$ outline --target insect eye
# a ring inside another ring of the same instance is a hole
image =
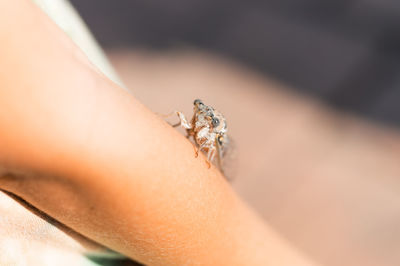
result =
[[[212,118],[212,125],[215,127],[217,127],[220,123],[219,119],[217,118]]]
[[[194,105],[203,105],[203,103],[200,99],[196,99],[194,102]]]

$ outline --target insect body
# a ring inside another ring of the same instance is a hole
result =
[[[217,156],[218,162],[218,166],[222,172],[222,160],[225,154],[229,141],[227,134],[227,126],[225,118],[220,112],[211,107],[206,105],[201,100],[197,99],[194,102],[194,115],[189,122],[181,112],[176,112],[181,122],[175,126],[181,126],[186,129],[189,137],[193,137],[197,148],[196,151],[196,157],[198,156],[198,152],[203,151],[207,154],[207,162],[209,167],[215,156]]]

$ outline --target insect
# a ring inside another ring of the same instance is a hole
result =
[[[196,158],[199,152],[204,151],[207,155],[207,163],[209,168],[211,167],[211,163],[216,155],[217,159],[217,166],[223,173],[222,162],[223,158],[227,150],[229,143],[229,139],[227,133],[227,125],[225,117],[221,113],[210,106],[205,105],[201,100],[197,99],[194,102],[194,113],[192,118],[189,122],[182,112],[177,111],[175,112],[181,121],[173,127],[180,126],[187,130],[187,138],[193,137],[196,145]]]

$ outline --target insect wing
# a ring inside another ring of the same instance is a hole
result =
[[[231,136],[228,136],[228,143],[222,146],[217,141],[217,165],[220,170],[226,178],[229,181],[231,181],[235,178],[237,170],[236,171],[237,163],[237,150],[236,145]]]

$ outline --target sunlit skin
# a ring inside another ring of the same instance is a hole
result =
[[[285,242],[255,215],[236,195],[220,173],[215,167],[208,168],[204,161],[195,158],[192,144],[183,136],[137,101],[133,96],[110,81],[93,67],[79,50],[49,19],[28,0],[0,1],[0,187],[21,197],[69,227],[98,242],[149,265],[312,265]]]

